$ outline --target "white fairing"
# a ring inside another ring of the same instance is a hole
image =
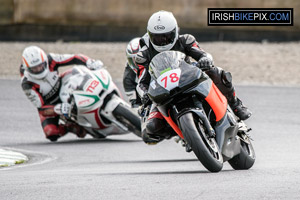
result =
[[[98,132],[106,136],[112,134],[121,134],[128,133],[124,128],[124,130],[116,123],[114,123],[116,120],[112,114],[112,111],[121,103],[126,105],[128,104],[115,94],[106,105],[104,109],[100,109],[104,102],[105,97],[113,92],[117,92],[119,96],[120,95],[117,87],[113,82],[111,77],[108,71],[104,67],[98,70],[92,71],[84,67],[78,66],[73,68],[73,72],[75,68],[79,73],[69,76],[64,77],[62,81],[62,87],[60,93],[60,97],[64,102],[68,100],[71,93],[74,97],[77,108],[77,123],[80,125]],[[101,110],[100,113],[113,123],[105,123],[101,116],[99,114],[99,109]]]

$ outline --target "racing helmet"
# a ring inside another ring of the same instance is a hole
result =
[[[164,51],[169,50],[174,46],[178,38],[179,33],[178,35],[179,30],[176,19],[175,18],[171,12],[165,11],[160,11],[155,13],[149,18],[147,28],[147,32],[149,36],[150,40],[151,43],[156,51],[160,52]]]
[[[135,38],[131,40],[128,44],[126,49],[126,53],[128,64],[132,70],[136,73],[137,73],[138,67],[135,61],[136,54],[138,53],[140,48],[140,43],[139,45],[140,38]]]
[[[49,71],[48,62],[48,58],[45,52],[40,48],[36,46],[30,46],[26,48],[25,48],[22,54],[23,64],[24,67],[25,65],[25,70],[29,73],[31,77],[38,79],[41,79],[45,77]]]

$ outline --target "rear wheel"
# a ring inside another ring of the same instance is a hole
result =
[[[113,115],[124,125],[132,132],[139,137],[141,137],[141,122],[140,117],[136,114],[129,108],[126,106],[122,104],[119,104],[115,109],[113,112]]]
[[[222,169],[223,165],[223,158],[220,151],[218,146],[214,138],[210,138],[205,129],[199,118],[191,113],[187,113],[181,116],[179,120],[181,129],[185,140],[191,147],[193,151],[199,160],[205,168],[212,172],[218,172]]]
[[[254,149],[251,142],[249,137],[243,132],[239,133],[238,134],[241,139],[240,138],[241,143],[240,150],[241,148],[240,154],[237,155],[227,162],[233,167],[232,168],[236,170],[243,170],[250,169],[253,165],[255,161],[255,154]]]

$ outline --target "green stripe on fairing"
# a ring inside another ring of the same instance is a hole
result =
[[[160,72],[160,76],[161,75],[166,72],[171,70],[170,66],[169,68],[166,69]]]
[[[103,87],[103,88],[107,90],[109,86],[110,82],[110,79],[107,75],[108,81],[107,85],[106,83],[105,85],[104,83],[95,73],[96,78],[99,80]]]
[[[98,96],[94,95],[79,94],[78,94],[79,95],[87,97],[90,97],[94,99],[95,100],[94,103],[93,103],[90,105],[89,105],[82,107],[85,108],[91,106],[97,103],[100,99]]]

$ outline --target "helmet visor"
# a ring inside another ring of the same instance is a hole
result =
[[[32,67],[28,67],[28,71],[32,74],[39,74],[43,72],[46,68],[46,62],[44,62],[40,64]]]
[[[148,32],[151,42],[155,45],[159,46],[163,46],[173,43],[175,39],[176,35],[176,28],[173,29],[173,30],[167,33],[158,34],[154,33],[151,33],[149,30]]]

